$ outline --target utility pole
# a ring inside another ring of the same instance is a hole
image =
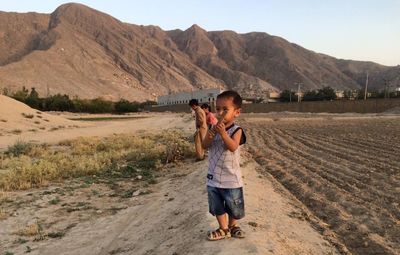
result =
[[[365,87],[364,96],[364,100],[368,99],[367,98],[367,90],[368,88],[369,74],[367,70],[366,79]]]
[[[387,84],[388,80],[384,78],[383,77],[384,85],[384,97],[386,100],[387,96]]]
[[[297,94],[298,99],[298,103],[300,103],[300,97],[301,99],[300,92],[300,87],[301,83],[298,83],[298,96]]]
[[[291,89],[289,89],[289,96],[290,102],[292,102],[291,91]]]

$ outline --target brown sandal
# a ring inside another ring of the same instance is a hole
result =
[[[219,240],[227,238],[230,238],[231,236],[229,229],[225,230],[218,228],[220,229],[218,229],[214,231],[209,231],[207,234],[207,236],[208,240],[213,241]]]
[[[245,237],[245,233],[239,226],[233,225],[235,226],[230,226],[229,229],[231,236],[237,238],[243,238]]]

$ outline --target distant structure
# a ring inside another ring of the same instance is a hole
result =
[[[263,101],[266,103],[279,102],[279,101],[281,95],[281,93],[277,91],[267,91],[267,96],[266,94],[267,98]]]
[[[157,104],[161,106],[162,105],[188,104],[190,99],[197,99],[201,105],[202,102],[203,103],[208,103],[213,104],[216,100],[217,95],[224,91],[223,90],[218,88],[210,88],[212,89],[207,89],[195,91],[187,92],[183,92],[172,94],[157,97]]]
[[[343,99],[345,96],[345,92],[342,90],[335,90],[336,98],[339,99]]]

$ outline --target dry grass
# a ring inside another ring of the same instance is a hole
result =
[[[35,116],[32,114],[21,113],[23,117],[31,119]]]
[[[10,147],[2,157],[3,158],[0,171],[0,189],[5,191],[12,190],[28,189],[34,187],[46,186],[50,182],[75,177],[99,174],[118,173],[122,175],[126,172],[143,172],[148,173],[148,170],[160,169],[165,164],[177,161],[189,156],[193,156],[193,147],[188,140],[182,133],[174,131],[169,131],[161,135],[145,136],[121,135],[116,135],[104,138],[80,138],[76,140],[65,141],[56,146],[23,144],[25,143],[20,142]]]
[[[5,210],[4,209],[0,209],[0,221],[6,219],[7,219],[8,216]]]
[[[28,224],[27,226],[19,228],[18,230],[13,233],[20,236],[34,236],[41,235],[42,233],[42,228],[39,223],[36,222],[32,224]]]
[[[0,204],[4,201],[8,199],[10,196],[9,192],[0,191]]]
[[[22,132],[22,130],[18,129],[15,129],[11,130],[11,133],[14,134],[21,134]]]

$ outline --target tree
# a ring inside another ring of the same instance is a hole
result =
[[[74,108],[73,102],[70,100],[68,95],[65,95],[57,94],[55,95],[54,95],[44,99],[44,110],[51,111],[72,111]]]
[[[319,100],[335,100],[337,96],[336,97],[336,93],[334,89],[328,86],[327,87],[323,87],[323,88],[318,90],[318,96]]]
[[[13,98],[17,100],[25,103],[26,98],[28,97],[28,93],[29,93],[28,89],[24,88],[26,87],[24,86],[21,88],[23,89],[16,92],[12,95]]]
[[[289,90],[283,90],[280,95],[280,101],[283,102],[296,102],[297,100],[297,95],[293,92]]]
[[[25,103],[31,107],[37,109],[41,109],[41,105],[42,101],[39,97],[39,95],[37,91],[36,92],[35,87],[32,87],[31,90],[30,94],[28,96],[25,100]]]
[[[137,112],[139,109],[139,104],[135,102],[132,102],[132,103],[127,100],[123,99],[119,100],[121,101],[116,102],[114,108],[115,106],[115,111],[118,113],[133,112]]]
[[[318,92],[314,90],[310,91],[307,91],[305,92],[303,97],[303,101],[319,101],[320,99]]]
[[[11,91],[9,88],[5,87],[3,89],[2,87],[2,92],[1,93],[6,96],[12,96]]]
[[[345,90],[344,93],[344,99],[349,99],[347,100],[351,99],[355,99],[355,92],[352,90]]]

